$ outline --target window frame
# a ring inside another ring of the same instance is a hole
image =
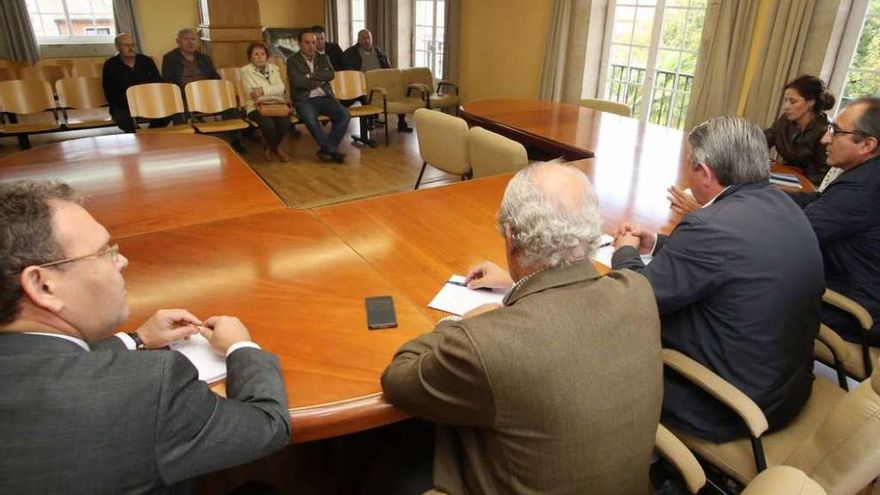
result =
[[[840,109],[844,98],[843,92],[852,70],[852,64],[867,20],[870,6],[870,0],[853,0],[845,24],[831,74],[828,83],[828,91],[836,96],[835,107],[829,111],[836,114]],[[859,72],[867,72],[880,73],[880,69],[855,69]]]
[[[428,66],[431,70],[435,80],[442,80],[444,75],[442,64],[437,68],[437,50],[428,51],[418,49],[416,33],[420,27],[429,27],[426,25],[422,25],[418,23],[418,6],[419,2],[431,2],[433,9],[433,22],[431,26],[431,38],[435,44],[439,43],[443,43],[443,47],[439,52],[442,58],[445,56],[445,44],[443,39],[438,39],[437,36],[438,5],[441,0],[413,0],[412,5],[412,41],[411,45],[412,53],[412,66],[416,66],[417,54],[421,52],[427,53],[428,62]],[[444,0],[444,9],[442,13],[445,20],[446,10],[445,12],[446,4]],[[446,28],[444,19],[444,33]]]
[[[349,29],[351,36],[352,46],[358,43],[358,32],[361,30],[366,28],[366,0],[349,0]],[[354,3],[357,2],[363,6],[363,18],[356,20]],[[359,22],[359,27],[355,27]]]
[[[38,45],[68,45],[91,44],[113,44],[115,39],[116,22],[114,13],[111,8],[110,14],[111,24],[111,34],[81,35],[76,35],[72,34],[65,36],[40,36],[34,33]],[[66,26],[69,33],[74,33],[73,24],[67,3],[68,0],[60,0]],[[27,10],[29,19],[32,14],[30,9]],[[39,9],[36,15],[45,15]],[[100,29],[96,24],[91,28]],[[33,28],[33,22],[31,18],[31,23]],[[93,22],[96,17],[92,17]]]

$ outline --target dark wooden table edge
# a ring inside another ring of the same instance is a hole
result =
[[[410,417],[386,401],[382,393],[378,392],[364,396],[335,402],[293,408],[289,410],[291,425],[291,443],[301,443],[335,437],[371,429],[383,426],[407,419]]]

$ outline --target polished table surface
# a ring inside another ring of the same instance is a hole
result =
[[[216,138],[200,135],[144,135],[122,134],[67,141],[39,147],[0,158],[0,181],[21,179],[58,180],[69,183],[85,196],[87,208],[116,238],[285,208],[284,204],[224,141]]]

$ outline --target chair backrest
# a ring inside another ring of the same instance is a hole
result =
[[[430,69],[426,67],[411,67],[413,68],[402,69],[404,79],[404,83],[407,87],[411,84],[423,84],[428,90],[429,94],[434,94],[434,80],[433,75]]]
[[[336,97],[341,100],[351,100],[363,96],[367,94],[366,83],[366,78],[363,72],[354,70],[335,71],[335,78],[331,82],[331,86]]]
[[[70,72],[73,77],[87,76],[88,77],[102,77],[104,61],[89,61],[87,62],[82,62],[74,63],[73,67]]]
[[[41,80],[13,80],[0,82],[0,99],[3,103],[3,111],[18,114],[35,114],[44,112],[55,108],[55,102],[51,87],[47,81]]]
[[[140,117],[152,119],[161,118],[184,112],[184,105],[180,90],[177,85],[169,83],[149,83],[129,87],[126,92],[129,107],[132,117]]]
[[[831,495],[856,493],[877,477],[880,472],[880,373],[875,365],[875,370],[870,379],[864,381],[855,389],[841,398],[818,429],[797,448],[784,463],[801,470],[819,483]]]
[[[365,72],[365,74],[368,90],[377,87],[381,87],[385,89],[389,98],[400,98],[405,97],[407,87],[404,83],[403,74],[401,70],[397,69],[378,69]]]
[[[0,67],[0,81],[14,80],[18,79],[18,74],[17,70],[13,67]]]
[[[621,103],[607,100],[595,99],[582,99],[579,103],[580,106],[604,112],[612,113],[630,118],[632,114],[632,110],[628,105]]]
[[[488,176],[517,171],[528,165],[528,157],[526,149],[522,144],[480,127],[474,127],[469,130],[468,141],[471,167],[475,178]]]
[[[56,82],[56,92],[58,96],[59,106],[63,108],[80,109],[86,109],[99,108],[107,105],[102,85],[102,78],[97,76],[84,77],[74,77],[61,79]]]
[[[202,80],[189,83],[185,86],[186,99],[190,112],[198,112],[208,114],[218,113],[230,109],[237,108],[235,86],[233,83],[227,80]]]
[[[467,124],[463,119],[445,114],[441,112],[427,109],[417,109],[414,114],[415,126],[417,134],[420,154],[423,160],[434,167],[451,174],[462,175],[470,170],[468,146],[468,129]]]
[[[218,69],[218,72],[222,80],[230,81],[234,86],[236,97],[238,101],[238,106],[241,107],[245,106],[247,99],[241,78],[241,69],[238,67],[227,67]]]
[[[69,73],[67,69],[59,65],[38,65],[36,66],[26,67],[22,69],[20,74],[22,79],[27,80],[43,80],[48,81],[53,87],[56,81],[65,77],[69,77]]]

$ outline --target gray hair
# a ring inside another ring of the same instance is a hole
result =
[[[0,324],[7,324],[14,320],[18,314],[23,293],[20,281],[20,273],[27,267],[63,258],[64,254],[62,249],[55,240],[52,229],[52,211],[48,201],[55,200],[78,202],[82,201],[75,191],[67,184],[56,182],[18,181],[20,182],[0,183]]]
[[[598,212],[598,201],[588,178],[578,169],[555,161],[530,165],[517,173],[507,186],[498,216],[498,226],[503,236],[506,226],[511,230],[511,243],[523,254],[522,263],[528,266],[552,267],[578,259],[592,256],[597,248],[601,234],[601,219]],[[570,176],[570,180],[579,187],[576,194],[550,195],[535,176],[550,168],[557,168]]]
[[[874,97],[861,97],[848,103],[847,106],[854,105],[864,105],[865,107],[862,113],[855,124],[855,129],[859,134],[853,135],[854,140],[859,141],[865,137],[873,137],[880,142],[880,98]]]
[[[703,162],[713,170],[720,184],[724,186],[743,183],[755,182],[769,179],[770,171],[769,153],[766,138],[761,128],[755,124],[743,118],[734,116],[724,116],[711,119],[696,126],[688,135],[688,143],[691,149],[693,167]]]
[[[127,33],[123,32],[118,34],[117,35],[114,39],[114,43],[117,48],[120,44],[120,42],[123,37],[130,37],[131,39],[131,35]]]
[[[175,39],[179,40],[185,34],[191,34],[197,37],[196,33],[193,29],[188,27],[184,27],[184,28],[179,29],[176,35]]]

